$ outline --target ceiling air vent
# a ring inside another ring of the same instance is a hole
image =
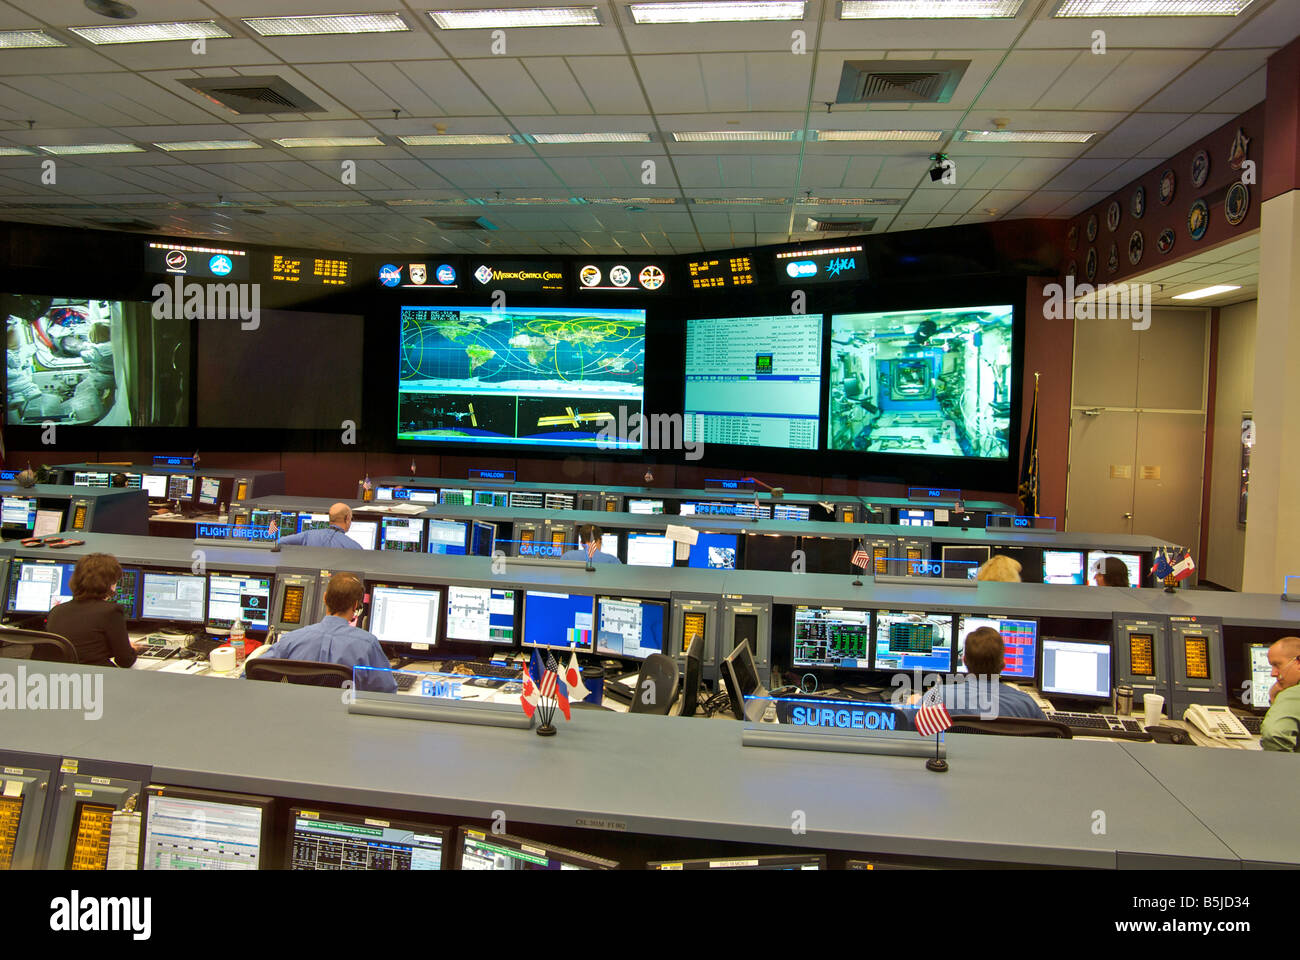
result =
[[[848,219],[818,218],[808,217],[806,223],[805,232],[832,233],[867,233],[873,230],[878,218],[860,218]]]
[[[323,108],[279,76],[235,76],[234,77],[194,78],[180,81],[213,102],[237,114],[264,114],[325,112]]]
[[[427,222],[442,231],[464,231],[497,230],[496,226],[484,217],[447,217],[430,216],[422,218]]]
[[[880,61],[844,61],[836,103],[944,103],[949,101],[971,61],[923,60],[919,61],[884,60]]]

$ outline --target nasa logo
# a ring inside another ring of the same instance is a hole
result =
[[[474,271],[474,276],[480,283],[485,285],[490,282],[493,276],[493,271],[488,265],[481,265]]]
[[[814,261],[806,260],[804,261],[793,261],[788,264],[786,270],[787,274],[793,278],[802,278],[815,276],[817,272],[817,265]]]
[[[391,264],[386,264],[381,266],[379,273],[379,279],[382,284],[387,287],[396,287],[401,281],[401,271],[398,266]]]
[[[229,275],[233,269],[233,264],[231,260],[228,256],[218,254],[212,257],[209,261],[208,266],[211,272],[216,276],[223,277]]]
[[[455,270],[450,264],[443,264],[438,266],[435,275],[438,283],[444,285],[450,285],[455,283],[457,275]]]
[[[165,259],[165,263],[168,270],[181,271],[185,269],[187,265],[187,256],[183,251],[177,250],[172,250],[167,252]]]

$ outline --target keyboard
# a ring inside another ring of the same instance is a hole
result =
[[[1254,736],[1260,736],[1261,732],[1262,717],[1250,715],[1237,715],[1237,719],[1244,725],[1248,732]]]
[[[1136,720],[1109,714],[1097,714],[1066,712],[1051,712],[1046,714],[1048,719],[1065,724],[1077,735],[1086,736],[1093,736],[1140,741],[1152,741],[1151,735],[1145,732],[1141,724]]]
[[[419,678],[416,673],[395,672],[393,675],[399,692],[403,692],[411,689]]]

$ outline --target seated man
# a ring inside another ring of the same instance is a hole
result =
[[[987,706],[999,716],[1029,719],[1046,719],[1042,710],[1030,696],[1010,685],[1000,682],[1000,675],[1005,665],[1005,643],[999,632],[990,627],[981,627],[966,635],[962,659],[969,672],[969,676],[957,678],[945,687],[945,704],[953,715],[980,715]]]
[[[1278,679],[1270,691],[1270,707],[1261,724],[1261,746],[1267,750],[1287,752],[1300,752],[1300,637],[1285,637],[1273,643],[1268,652],[1268,659],[1272,669],[1272,676]]]
[[[1128,567],[1119,557],[1107,556],[1095,561],[1090,572],[1094,585],[1103,586],[1130,587]]]
[[[565,552],[560,559],[586,562],[589,561],[593,564],[622,564],[617,557],[607,553],[601,552],[600,548],[603,536],[603,531],[598,525],[588,524],[579,527],[577,532],[581,544],[576,548]]]
[[[361,545],[345,535],[352,525],[352,510],[348,505],[340,502],[333,505],[329,511],[330,525],[324,528],[304,530],[300,533],[280,538],[278,542],[280,546],[289,545],[299,545],[319,547],[362,549]]]
[[[326,617],[318,623],[288,633],[271,648],[268,654],[276,658],[336,663],[350,667],[361,666],[381,669],[363,672],[357,683],[357,688],[390,693],[396,692],[396,683],[390,671],[390,665],[375,635],[354,626],[353,622],[361,610],[364,594],[364,584],[355,574],[340,571],[331,577],[325,593]]]

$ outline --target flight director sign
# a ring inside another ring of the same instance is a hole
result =
[[[235,249],[149,242],[146,248],[145,271],[151,274],[178,276],[227,281],[247,281],[249,274],[247,251]]]
[[[278,527],[273,530],[261,525],[206,523],[199,523],[195,529],[195,543],[237,542],[250,546],[270,547],[275,545],[279,537]]]
[[[777,274],[780,282],[790,284],[831,283],[861,281],[868,278],[862,245],[845,245],[782,251],[776,253]]]
[[[527,292],[564,292],[566,286],[565,281],[564,265],[560,262],[535,262],[503,261],[475,263],[471,261],[471,273],[479,289]]]

